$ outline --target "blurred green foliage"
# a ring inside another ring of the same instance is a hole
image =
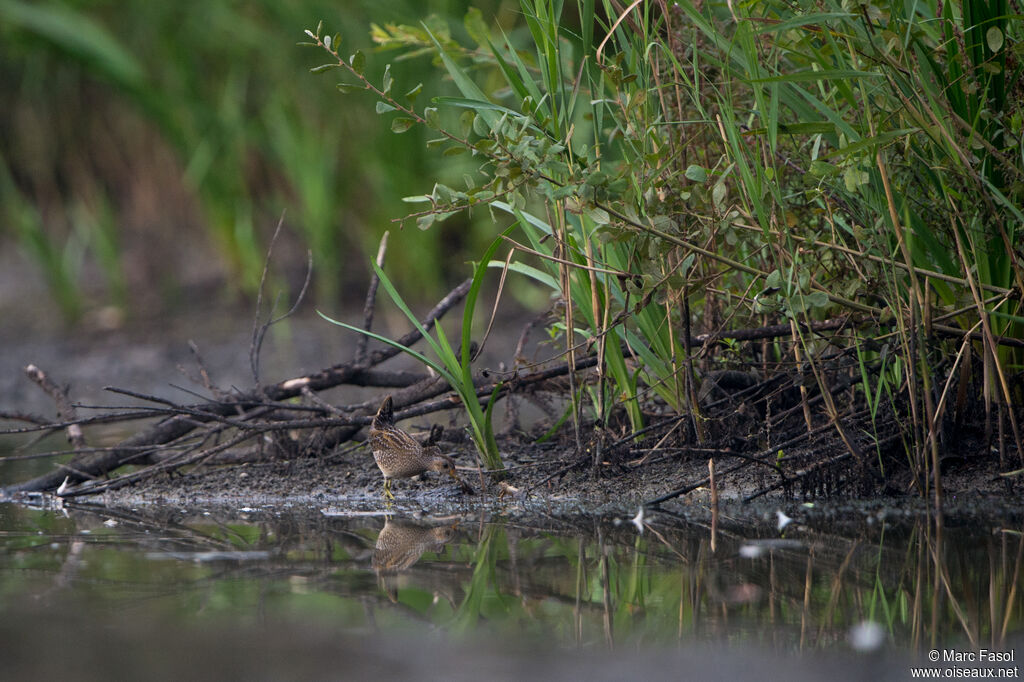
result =
[[[392,219],[408,211],[399,198],[420,186],[423,178],[460,173],[458,162],[429,155],[417,131],[398,139],[373,115],[372,103],[343,100],[306,72],[315,57],[295,46],[304,28],[318,17],[330,18],[350,48],[370,49],[371,23],[418,22],[430,13],[462,17],[470,3],[451,0],[382,0],[279,2],[26,2],[1,0],[0,9],[0,155],[1,241],[14,242],[42,269],[67,318],[77,317],[89,295],[121,305],[136,288],[174,292],[197,262],[223,275],[235,291],[251,292],[258,283],[269,235],[283,210],[286,227],[300,237],[278,251],[293,281],[301,281],[305,245],[314,251],[316,291],[323,302],[342,298],[350,284],[363,291],[367,258]],[[403,281],[426,297],[448,280],[445,267],[464,261],[486,238],[472,235],[472,218],[453,221],[440,233],[426,234],[410,229],[393,239],[389,259]],[[434,92],[446,88],[425,57],[403,63],[404,78],[424,80]],[[500,16],[500,0],[474,4]],[[387,59],[373,59],[367,69],[380,75]]]

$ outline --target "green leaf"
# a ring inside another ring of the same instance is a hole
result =
[[[473,126],[476,115],[474,111],[470,110],[462,113],[459,118],[459,127],[461,136],[467,139],[473,130]]]
[[[809,174],[820,177],[824,177],[836,174],[839,171],[837,167],[827,162],[819,160],[815,160],[811,162],[809,169]]]
[[[843,178],[846,189],[850,192],[856,192],[858,187],[869,182],[870,175],[865,171],[852,166],[845,171]]]
[[[892,140],[918,131],[918,128],[900,128],[871,137],[867,137],[851,143],[839,149],[833,151],[825,155],[825,158],[835,158],[851,156],[857,154],[863,150],[873,150],[887,143]]]
[[[685,177],[693,182],[704,183],[707,178],[707,173],[705,169],[698,165],[692,164],[685,170]]]
[[[361,328],[336,320],[324,314],[323,312],[317,311],[317,314],[327,321],[331,323],[349,330],[354,331],[396,348],[408,354],[427,366],[432,368],[447,380],[450,375],[442,365],[430,359],[414,350],[403,345],[389,338]]]
[[[727,193],[727,188],[724,179],[716,182],[712,190],[712,199],[714,206],[720,209],[723,207]]]
[[[391,132],[400,134],[407,131],[415,124],[415,120],[407,117],[399,117],[392,120],[391,125]]]
[[[506,62],[499,51],[492,43],[488,43],[491,51],[508,82],[517,93],[523,102],[523,111],[535,112],[536,103],[544,101],[544,97],[534,81],[528,69],[507,37],[503,35],[506,46],[517,70],[512,70],[511,66]],[[528,99],[530,103],[529,107],[525,106]]]
[[[556,278],[534,267],[518,262],[511,262],[508,267],[509,270],[526,276],[548,287],[553,291],[560,292],[560,284]],[[504,261],[499,261],[493,260],[488,262],[488,267],[501,269],[505,267]]]
[[[476,110],[488,110],[498,112],[518,120],[522,120],[525,118],[523,114],[513,109],[487,101],[457,97],[439,97],[435,100],[440,104],[449,104],[458,107]]]
[[[376,104],[376,113],[381,114],[396,111],[395,107],[387,103],[379,100]]]
[[[826,80],[831,81],[844,81],[859,78],[884,78],[883,73],[846,69],[819,70],[807,69],[781,75],[763,78],[748,79],[749,83],[797,82]]]
[[[424,118],[428,127],[436,130],[440,128],[440,123],[437,107],[427,107],[424,111]]]
[[[417,97],[423,89],[423,84],[419,83],[412,89],[405,94],[405,96],[410,102],[414,102]]]
[[[610,223],[610,217],[607,211],[597,207],[589,206],[584,209],[584,214],[593,221],[596,225],[605,225]]]
[[[317,74],[325,72],[333,68],[337,68],[341,65],[337,63],[328,63],[310,69],[311,73]]]
[[[472,117],[471,122],[472,132],[482,137],[487,137],[490,132],[488,121],[492,121],[497,122],[498,118],[488,119],[482,114],[487,113],[482,111],[480,116],[476,116]]]
[[[816,308],[825,308],[829,303],[828,295],[825,293],[818,290],[807,295],[806,297],[811,307]]]
[[[987,45],[991,52],[996,53],[1002,48],[1004,41],[1003,32],[996,26],[991,26],[986,32],[985,36]]]
[[[814,13],[800,14],[775,24],[766,24],[758,28],[758,31],[763,33],[782,32],[795,28],[807,25],[823,26],[833,19],[850,19],[856,17],[857,15],[844,12],[835,12],[833,13]]]
[[[468,34],[478,46],[483,46],[489,42],[489,30],[487,24],[484,22],[482,13],[480,9],[475,7],[470,7],[464,19],[464,26]]]
[[[464,97],[476,100],[489,101],[485,94],[457,63],[449,57],[446,51],[428,27],[424,24],[427,31],[438,52],[447,71]],[[486,110],[480,110],[480,114],[486,121],[490,125],[499,120],[497,114]]]
[[[470,289],[467,293],[463,313],[462,338],[462,354],[461,363],[465,376],[466,383],[472,387],[472,378],[470,374],[470,353],[472,324],[476,303],[488,265],[498,248],[505,243],[504,240],[517,226],[511,225],[495,238],[485,251],[481,259],[475,266],[473,279]]]
[[[350,65],[353,71],[358,75],[362,76],[365,69],[365,56],[361,51],[357,50],[350,58]]]

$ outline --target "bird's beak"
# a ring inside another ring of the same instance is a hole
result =
[[[475,492],[472,487],[471,487],[452,470],[448,470],[447,473],[455,480],[459,483],[463,491],[468,494],[475,494]]]

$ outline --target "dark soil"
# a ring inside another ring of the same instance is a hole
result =
[[[708,474],[707,458],[695,455],[666,455],[611,462],[603,459],[595,470],[590,456],[578,457],[570,445],[525,445],[508,441],[502,453],[508,471],[502,482],[479,471],[471,445],[443,447],[454,456],[461,475],[477,492],[466,496],[453,481],[436,473],[393,482],[395,511],[443,513],[478,508],[507,511],[567,514],[582,512],[633,515],[641,505],[675,490],[700,483]],[[277,509],[303,507],[348,511],[385,509],[381,475],[366,444],[350,444],[326,456],[220,466],[202,466],[180,473],[158,475],[141,482],[102,494],[102,503],[114,506],[136,507],[162,505],[186,508],[212,507]],[[780,481],[775,471],[762,465],[753,464],[716,476],[719,498],[736,515],[763,517],[780,508],[806,508],[797,503],[816,502],[816,511],[845,509],[855,497],[799,484],[779,488],[746,504],[744,498]],[[976,508],[988,513],[1019,509],[1019,479],[999,476],[998,457],[979,455],[954,460],[943,472],[944,508],[967,513]],[[900,509],[910,513],[927,512],[931,507],[909,483],[900,491],[890,480],[887,493],[858,497],[857,510],[869,512]],[[710,513],[710,489],[706,483],[663,503],[664,508],[702,518]],[[723,454],[715,457],[718,472],[748,461]]]

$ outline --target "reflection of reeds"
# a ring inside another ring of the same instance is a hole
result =
[[[999,586],[1006,595],[1004,603],[1000,602],[996,594],[990,600],[990,604],[1001,606],[1004,614],[999,632],[999,644],[1005,643],[1013,609],[1017,596],[1017,588],[1021,575],[1022,559],[1024,559],[1024,531],[1015,532],[1017,539],[1017,549],[1013,569],[1008,580],[1005,580],[1006,570],[1000,571],[1000,574],[1004,576],[1004,580]],[[1008,540],[1008,531],[1004,530],[1001,536],[1001,557],[1006,558],[1006,544]],[[995,580],[990,576],[990,589],[994,591],[996,586]],[[1005,562],[1000,562],[1000,566],[1005,566]]]
[[[601,596],[603,632],[606,645],[611,650],[614,646],[614,620],[612,616],[612,590],[609,566],[608,550],[602,539],[599,530],[597,551],[598,555]]]
[[[379,520],[365,517],[197,517],[187,519],[72,505],[72,521],[91,534],[71,533],[64,527],[52,550],[47,538],[31,550],[35,556],[53,555],[82,570],[61,572],[61,561],[55,561],[46,587],[66,578],[62,594],[83,586],[129,604],[181,598],[206,604],[205,609],[253,609],[266,600],[288,603],[288,609],[332,609],[344,612],[356,627],[382,627],[412,618],[461,632],[525,633],[569,646],[622,648],[637,644],[703,641],[755,642],[782,649],[815,650],[843,646],[850,626],[867,621],[878,623],[896,647],[920,650],[965,641],[976,647],[1000,648],[1022,625],[1020,582],[1024,537],[1017,531],[982,536],[975,528],[952,528],[926,518],[902,526],[862,527],[849,532],[799,519],[781,541],[773,524],[737,527],[724,515],[716,552],[711,552],[707,526],[670,522],[663,513],[648,518],[643,536],[632,525],[548,520],[541,527],[481,521],[478,533],[456,532],[451,519],[388,519],[378,532]],[[4,572],[5,584],[29,580],[28,574]],[[63,537],[83,542],[70,557]],[[739,554],[742,546],[758,547],[759,553]],[[109,528],[102,523],[113,516],[118,524]],[[167,560],[149,559],[162,550]]]

